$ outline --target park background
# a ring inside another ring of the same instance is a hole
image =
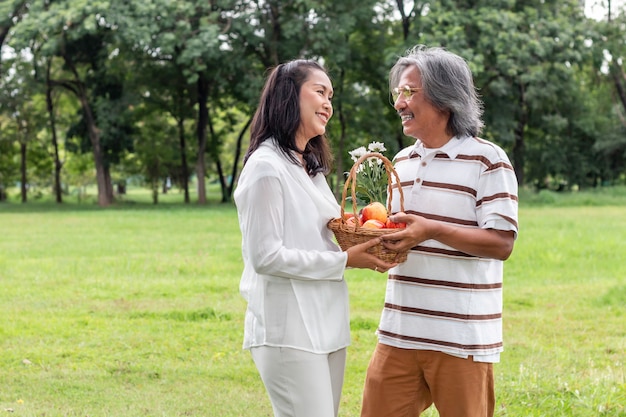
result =
[[[246,145],[248,129],[268,69],[292,58],[318,59],[328,67],[334,87],[334,115],[327,128],[336,163],[329,180],[338,197],[350,162],[348,151],[373,141],[384,142],[390,157],[412,141],[404,136],[389,97],[388,72],[397,57],[416,44],[445,47],[468,61],[485,108],[483,137],[502,146],[509,155],[521,186],[564,191],[624,184],[626,161],[626,15],[623,0],[439,0],[435,1],[313,0],[134,0],[2,0],[0,4],[0,199],[34,200],[52,191],[57,202],[86,198],[86,189],[95,184],[97,204],[106,208],[131,185],[141,185],[153,190],[153,201],[158,203],[160,190],[181,189],[184,202],[191,203],[190,182],[194,180],[197,203],[207,204],[206,181],[218,183],[222,202],[231,201]]]
[[[468,59],[485,106],[485,137],[501,145],[512,159],[520,184],[520,235],[513,254],[505,264],[505,354],[496,369],[497,416],[626,416],[626,330],[624,324],[626,309],[626,177],[625,21],[622,2],[538,1],[222,1],[1,0],[0,5],[0,375],[0,411],[22,416],[271,416],[270,405],[249,355],[241,349],[245,303],[237,292],[241,268],[240,237],[232,195],[247,142],[247,131],[267,68],[294,57],[320,58],[329,68],[335,89],[329,135],[337,163],[329,181],[338,196],[351,163],[348,151],[373,141],[385,142],[388,157],[407,144],[389,100],[388,71],[394,60],[413,44],[441,45]],[[352,342],[340,415],[357,417],[365,369],[375,343],[375,331],[384,295],[384,275],[353,269],[345,274],[350,289]]]
[[[0,414],[33,417],[178,416],[271,417],[271,406],[249,352],[242,350],[245,303],[238,291],[242,265],[237,214],[232,203],[182,204],[180,192],[162,195],[159,205],[152,204],[149,190],[129,188],[126,200],[104,209],[95,204],[70,202],[59,205],[51,198],[41,202],[0,204]],[[523,191],[520,197],[520,233],[511,257],[505,262],[504,307],[504,353],[495,370],[498,417],[626,417],[626,262],[626,186],[571,193],[544,190],[538,193]],[[366,367],[376,343],[375,331],[384,301],[386,275],[367,270],[348,270],[346,276],[350,297],[351,343],[340,412],[342,417],[358,417]],[[219,186],[208,185],[210,201],[219,200]],[[438,416],[432,409],[425,416]]]

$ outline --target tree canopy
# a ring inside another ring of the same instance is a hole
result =
[[[123,2],[107,0],[4,0],[0,8],[0,201],[8,188],[20,183],[23,202],[33,189],[50,188],[60,201],[69,188],[97,184],[99,205],[111,205],[129,177],[140,178],[158,200],[158,192],[171,184],[184,191],[184,202],[189,202],[189,184],[195,179],[199,203],[206,203],[205,180],[219,182],[224,203],[231,199],[246,144],[247,131],[268,68],[297,57],[320,60],[329,70],[335,90],[335,115],[329,123],[329,136],[335,155],[336,169],[330,180],[338,194],[351,161],[347,151],[374,141],[384,142],[390,155],[408,144],[389,100],[388,72],[398,56],[415,44],[444,47],[469,61],[485,110],[485,127],[482,136],[501,145],[508,152],[522,186],[561,189],[592,187],[626,182],[626,12],[614,4],[601,22],[585,16],[579,0],[436,0],[432,1],[320,0],[186,0],[131,0]]]

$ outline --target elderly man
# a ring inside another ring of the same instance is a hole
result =
[[[394,166],[402,182],[394,185],[394,194],[402,186],[405,212],[392,216],[392,221],[408,223],[406,229],[384,237],[386,247],[397,250],[411,248],[407,261],[389,271],[385,302],[377,333],[378,342],[367,371],[361,417],[417,417],[434,403],[441,417],[493,417],[495,405],[493,367],[503,350],[502,331],[502,302],[503,262],[511,255],[517,234],[517,181],[508,157],[499,146],[478,137],[482,126],[482,107],[474,86],[470,69],[462,58],[443,49],[416,46],[399,59],[390,71],[390,86],[395,107],[401,120],[404,134],[416,139],[414,144],[400,151],[394,158]],[[392,212],[399,212],[399,198],[393,198]]]

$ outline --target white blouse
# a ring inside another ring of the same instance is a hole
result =
[[[247,301],[243,347],[247,349],[262,345],[294,348],[316,353],[329,353],[350,345],[348,287],[343,279],[348,255],[334,243],[332,233],[327,227],[327,221],[340,216],[340,208],[322,173],[311,178],[302,167],[288,160],[271,140],[267,140],[250,156],[243,169],[234,194],[242,237],[242,249],[244,268],[240,284],[240,292]]]

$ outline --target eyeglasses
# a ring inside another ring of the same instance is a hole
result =
[[[422,89],[423,88],[413,88],[408,85],[404,85],[406,86],[393,88],[391,94],[394,102],[397,101],[397,100],[401,93],[405,99],[406,100],[410,99],[414,93]]]

